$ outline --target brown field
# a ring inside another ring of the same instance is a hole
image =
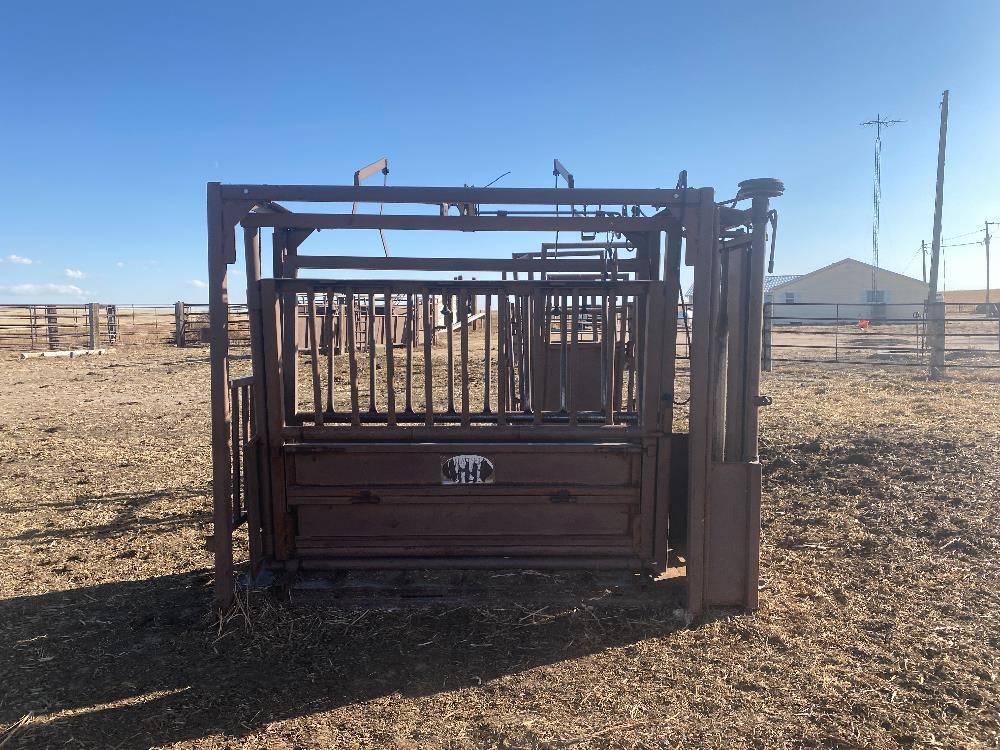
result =
[[[947,291],[943,292],[944,301],[947,303],[980,303],[985,302],[986,288],[978,290],[961,290]],[[991,301],[995,303],[1000,302],[1000,289],[990,289]]]
[[[1000,390],[994,382],[959,373],[944,383],[924,382],[919,373],[868,368],[810,369],[787,365],[765,376],[763,389],[776,403],[763,411],[762,458],[765,468],[761,610],[752,614],[716,612],[690,624],[671,604],[619,607],[596,600],[545,605],[465,603],[377,610],[296,596],[286,603],[256,592],[221,626],[211,618],[211,570],[203,539],[211,530],[206,351],[150,347],[70,360],[0,360],[0,643],[0,747],[51,748],[699,748],[1000,748]]]

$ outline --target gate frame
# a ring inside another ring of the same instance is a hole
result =
[[[236,227],[283,226],[288,242],[274,244],[274,277],[296,278],[299,267],[322,268],[322,256],[299,258],[298,247],[314,231],[325,228],[417,230],[610,232],[622,234],[639,248],[635,263],[645,266],[645,278],[662,281],[668,295],[679,293],[679,266],[684,238],[684,263],[695,268],[691,371],[687,553],[687,608],[696,614],[709,606],[757,607],[761,475],[757,451],[761,335],[768,198],[780,195],[784,188],[776,179],[743,182],[737,200],[717,205],[713,188],[648,189],[408,187],[207,184],[213,482],[213,511],[216,603],[223,610],[232,604],[234,585],[232,531],[241,521],[233,511],[232,417],[229,404],[228,266],[236,262]],[[430,204],[440,206],[440,215],[293,213],[277,202]],[[504,211],[480,212],[480,205],[565,206],[569,197],[574,205],[653,206],[655,215],[579,214],[521,215]],[[246,241],[248,307],[260,310],[260,246],[258,231]],[[665,485],[669,480],[670,440],[662,440],[656,464]],[[460,270],[447,258],[415,259],[427,270]],[[667,233],[665,270],[678,269],[678,278],[661,278],[661,232]],[[647,404],[646,409],[663,421],[673,407]],[[253,374],[264,372],[264,354],[254,347]],[[674,350],[668,357],[662,341],[650,349],[674,367]],[[251,336],[260,339],[259,317],[251,314]],[[677,335],[675,323],[660,327],[665,337]],[[741,199],[752,199],[749,210],[734,207]],[[546,270],[546,260],[531,262],[539,272]],[[657,543],[666,555],[666,532]],[[460,216],[449,215],[447,206],[459,207]],[[261,542],[251,533],[251,550]],[[673,393],[663,393],[663,401],[673,400]]]

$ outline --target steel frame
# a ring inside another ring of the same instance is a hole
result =
[[[253,386],[255,436],[243,472],[234,472],[234,437],[243,434],[232,423],[228,333],[228,266],[236,261],[236,225],[244,226],[254,379],[277,372],[291,348],[278,335],[275,321],[282,311],[274,283],[261,283],[260,227],[274,228],[273,266],[276,282],[311,294],[310,280],[297,279],[302,268],[394,270],[490,270],[502,272],[597,271],[602,261],[549,255],[502,260],[464,259],[339,258],[299,255],[300,244],[318,229],[608,232],[626,238],[636,249],[635,259],[618,262],[659,291],[650,295],[646,382],[661,397],[644,399],[639,425],[546,425],[538,417],[530,424],[497,425],[491,437],[523,445],[525,441],[592,439],[596,431],[626,438],[630,435],[665,438],[645,445],[641,492],[666,493],[670,477],[675,336],[672,300],[677,299],[681,258],[695,269],[688,462],[687,607],[695,613],[707,606],[757,607],[761,470],[757,458],[757,419],[766,234],[769,198],[782,194],[778,181],[759,180],[741,184],[740,198],[752,201],[748,209],[717,205],[712,188],[644,189],[554,189],[517,188],[230,185],[207,184],[211,348],[211,378],[215,583],[217,605],[230,606],[234,584],[232,530],[250,518],[251,574],[268,560],[293,570],[300,564],[270,516],[251,502],[244,510],[234,507],[234,497],[248,498],[258,488],[233,486],[259,469],[260,485],[284,483],[284,463],[267,449],[268,444],[324,440],[332,429],[345,429],[348,440],[367,441],[441,439],[434,424],[330,427],[318,419],[315,426],[286,424],[282,413],[267,412],[266,404],[281,386],[272,378]],[[644,503],[640,525],[656,560],[666,564],[668,503]],[[356,214],[351,210],[359,203],[461,206],[461,214]],[[622,213],[544,215],[552,206],[568,204],[622,206]],[[419,567],[494,565],[502,560],[455,555],[423,560]],[[281,203],[347,204],[336,213],[293,213]],[[448,427],[449,441],[482,439],[482,427]],[[535,567],[567,563],[559,557],[526,554],[514,562]],[[354,559],[355,566],[394,565],[389,557],[374,560]],[[351,560],[315,560],[315,567],[346,567]],[[536,211],[505,212],[504,206],[536,206]],[[622,559],[620,564],[649,566],[650,560]],[[607,558],[577,559],[575,563],[607,564]],[[747,227],[746,239],[731,240],[737,227]],[[651,207],[651,216],[635,210],[627,216],[627,207]],[[656,316],[665,316],[670,325],[656,325]],[[666,233],[665,258],[661,255],[662,233]],[[487,282],[490,288],[511,282]],[[548,284],[583,282],[548,280]]]

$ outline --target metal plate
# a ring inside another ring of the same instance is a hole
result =
[[[495,479],[495,468],[492,461],[482,456],[471,454],[461,454],[441,459],[441,483],[445,485],[493,484]]]

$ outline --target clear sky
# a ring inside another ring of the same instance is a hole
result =
[[[940,93],[951,89],[944,237],[980,230],[984,220],[1000,220],[1000,3],[992,1],[617,3],[577,1],[561,3],[9,2],[0,25],[0,217],[0,300],[141,303],[205,300],[205,182],[345,183],[357,168],[385,154],[391,159],[390,184],[484,184],[508,170],[503,186],[551,186],[551,158],[558,157],[575,173],[578,186],[671,187],[679,170],[688,169],[692,186],[711,185],[730,198],[739,179],[779,176],[788,188],[781,201],[776,273],[803,273],[847,256],[871,260],[872,131],[858,125],[878,114],[907,121],[884,133],[881,266],[920,277],[919,243],[931,235]],[[946,288],[982,288],[985,279],[982,245],[946,249]],[[427,236],[396,232],[389,235],[390,248],[398,254],[434,253]],[[366,252],[380,251],[375,232],[355,241]],[[994,282],[1000,285],[1000,231],[996,231]],[[478,236],[472,240],[476,253],[495,241]],[[981,241],[981,231],[950,242]]]

